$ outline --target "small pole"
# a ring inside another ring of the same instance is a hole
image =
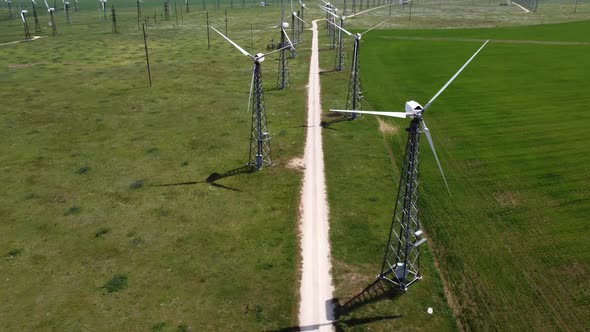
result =
[[[145,50],[147,67],[149,82],[149,86],[152,87],[152,82],[150,66],[148,50],[147,39],[145,29],[145,24],[143,24],[143,33]]]
[[[141,11],[141,8],[139,0],[136,0],[137,6],[137,18],[138,30],[140,26]]]
[[[178,29],[178,15],[177,4],[177,0],[175,0],[174,5],[175,12],[176,26]]]
[[[392,5],[393,1],[391,0],[389,0],[389,16],[391,16],[392,9]]]
[[[409,3],[410,1],[409,12],[409,21],[411,21],[412,7],[412,2],[414,1],[410,0]]]
[[[189,4],[189,0],[185,0],[185,9],[186,13],[189,13],[190,11]]]
[[[116,16],[116,13],[114,3],[112,6],[111,12],[112,10],[112,32],[114,33],[118,33],[118,28]]]
[[[202,3],[202,10],[205,11],[206,11],[206,9],[205,0],[203,0]]]
[[[210,49],[210,37],[209,24],[208,15],[208,11],[206,11],[206,17],[207,33],[208,49],[209,51]]]
[[[575,3],[575,5],[573,13],[575,14],[577,10],[577,8],[578,0],[576,0]]]
[[[225,9],[225,34],[228,38],[229,37],[228,34],[228,24],[227,13],[227,9]]]

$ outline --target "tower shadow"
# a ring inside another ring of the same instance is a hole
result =
[[[217,183],[215,182],[224,178],[235,176],[243,174],[248,174],[256,172],[256,168],[250,165],[246,165],[241,167],[227,171],[221,174],[216,172],[210,174],[205,181],[213,186],[234,191],[241,191],[238,189],[226,186]]]
[[[317,324],[302,326],[294,326],[268,331],[266,332],[285,332],[308,331],[313,331],[324,325],[332,325],[337,332],[344,331],[352,327],[383,320],[389,320],[401,318],[401,315],[385,315],[365,317],[356,317],[348,318],[344,316],[365,305],[387,299],[391,300],[400,296],[403,292],[397,288],[392,287],[379,278],[357,294],[345,302],[341,304],[337,298],[328,301],[330,305],[335,307],[335,317],[328,317],[328,319],[333,321],[329,323]]]
[[[365,305],[388,299],[392,300],[404,293],[399,288],[395,288],[385,282],[381,279],[377,279],[366,287],[360,292],[342,304],[338,303],[336,307],[336,317],[340,317],[349,313]]]
[[[252,173],[256,171],[255,167],[248,165],[233,169],[220,174],[216,172],[211,173],[204,181],[192,181],[171,183],[159,184],[155,184],[149,185],[153,187],[158,187],[179,186],[200,184],[204,183],[208,183],[213,186],[216,187],[233,191],[241,192],[241,190],[220,184],[215,182],[224,178],[225,178],[242,174]]]

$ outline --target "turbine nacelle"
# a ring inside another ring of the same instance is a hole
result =
[[[408,115],[408,116],[412,117],[422,113],[423,109],[422,105],[421,105],[417,102],[413,100],[412,100],[405,103],[405,110]]]
[[[285,22],[282,22],[281,27],[284,28],[288,28],[289,27],[289,23]]]
[[[259,53],[255,54],[253,58],[254,58],[254,61],[260,63],[264,61],[265,59],[265,55],[262,53]]]

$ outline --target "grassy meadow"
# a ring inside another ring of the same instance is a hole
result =
[[[274,166],[257,173],[230,175],[211,184],[204,181],[213,173],[225,174],[243,167],[247,163],[251,120],[246,108],[253,63],[212,31],[210,51],[207,45],[204,15],[194,8],[177,27],[174,16],[147,29],[154,87],[148,88],[143,39],[137,28],[135,2],[117,2],[120,34],[111,34],[111,21],[101,22],[93,8],[72,13],[72,25],[65,24],[64,12],[57,12],[59,37],[52,38],[50,29],[43,27],[43,39],[0,47],[0,98],[5,102],[0,115],[0,180],[4,189],[0,195],[0,298],[0,330],[70,331],[83,330],[109,330],[176,331],[271,330],[297,325],[299,251],[297,241],[298,206],[301,172],[287,167],[288,160],[302,155],[309,54],[304,44],[299,57],[290,61],[291,89],[276,91],[277,55],[269,56],[262,66]],[[269,28],[281,17],[277,8],[255,7],[228,11],[230,37],[253,53],[263,51],[278,31]],[[20,20],[2,20],[3,41],[22,39]],[[209,12],[210,24],[224,31],[223,10]],[[252,24],[254,49],[250,49]],[[146,5],[144,13],[157,10]]]
[[[42,32],[35,34],[32,13],[28,16],[31,34],[43,37],[30,43],[6,44],[24,38],[20,18],[9,18],[5,3],[0,9],[0,99],[5,103],[0,114],[0,181],[5,189],[0,194],[0,330],[71,331],[83,330],[202,331],[291,331],[297,325],[299,264],[297,229],[301,172],[287,164],[303,154],[310,33],[306,32],[296,58],[289,61],[291,88],[276,91],[277,55],[269,56],[262,66],[274,166],[255,173],[239,173],[248,160],[250,121],[247,105],[252,63],[212,31],[208,50],[204,6],[212,26],[225,31],[224,9],[228,10],[228,36],[252,53],[265,52],[267,44],[278,39],[279,1],[263,8],[252,1],[189,2],[190,13],[184,12],[184,1],[170,1],[171,17],[163,17],[162,1],[145,0],[141,11],[151,19],[147,31],[154,87],[148,87],[143,38],[137,24],[135,0],[108,1],[116,6],[119,34],[113,34],[109,10],[106,22],[94,3],[80,0],[80,12],[71,9],[72,23],[67,25],[63,9],[55,13],[58,36],[52,38],[44,3],[37,1]],[[584,154],[587,93],[589,23],[582,22],[524,27],[518,25],[573,21],[590,18],[590,4],[581,0],[574,15],[573,3],[543,2],[535,15],[485,1],[419,1],[415,2],[411,21],[408,8],[393,6],[391,22],[363,37],[361,63],[365,108],[399,111],[406,100],[427,101],[487,37],[505,41],[491,43],[434,105],[426,116],[453,193],[446,195],[428,146],[422,152],[422,218],[431,249],[423,251],[423,280],[393,300],[371,303],[341,317],[338,329],[370,330],[543,329],[582,330],[589,317],[587,229],[582,220],[588,213],[588,157]],[[358,121],[334,123],[324,131],[335,293],[341,304],[373,280],[378,274],[392,211],[405,136],[403,121],[366,117]],[[335,54],[324,31],[320,31],[323,108],[344,108],[349,71],[333,72]],[[387,7],[347,21],[347,27],[363,30],[388,17]],[[564,41],[571,44],[534,44],[517,40]],[[304,18],[323,17],[313,3]],[[215,172],[223,178],[210,184],[206,180]],[[434,316],[426,315],[426,307],[434,307]],[[347,55],[353,40],[346,39]]]
[[[421,217],[429,242],[429,250],[424,251],[424,278],[401,297],[371,305],[349,315],[352,320],[396,314],[399,318],[372,322],[369,327],[377,330],[452,329],[454,324],[443,299],[450,303],[460,328],[471,330],[584,330],[590,318],[588,227],[585,218],[590,212],[587,144],[588,136],[586,126],[590,118],[584,107],[589,103],[587,74],[590,70],[589,51],[590,21],[563,24],[495,29],[420,30],[375,31],[364,36],[361,49],[361,64],[365,109],[401,111],[405,101],[413,99],[425,104],[487,38],[494,39],[427,112],[425,118],[432,133],[453,196],[448,196],[429,147],[423,143],[421,169]],[[325,133],[328,186],[331,214],[334,273],[338,298],[349,298],[373,280],[380,270],[386,238],[388,233],[406,139],[408,121],[366,116],[358,121],[333,123]],[[340,95],[338,100],[324,102],[324,109],[345,107],[348,73],[325,73],[323,89]],[[568,44],[532,44],[530,40],[579,42]],[[444,282],[444,289],[433,266],[433,257]],[[431,318],[424,312],[429,305],[435,309]],[[326,113],[326,121],[335,120]]]

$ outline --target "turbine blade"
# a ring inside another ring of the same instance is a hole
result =
[[[48,2],[47,4],[47,0],[44,0],[45,4],[47,9],[49,9]]]
[[[320,5],[319,7],[325,11],[327,13],[337,18],[340,18],[340,16],[336,15],[330,8],[324,7]]]
[[[250,113],[251,99],[252,101],[253,88],[255,73],[255,67],[253,67],[252,71],[252,75],[250,89],[248,104],[248,113]]]
[[[343,28],[342,28],[338,25],[330,21],[326,21],[329,23],[333,25],[344,32],[350,36],[353,36],[353,34]]]
[[[284,29],[283,27],[282,30],[283,34],[284,32],[286,39],[287,37],[287,40],[291,46],[291,48],[294,48],[294,44],[293,44],[288,36],[288,35]]]
[[[309,25],[306,21],[302,20],[298,15],[294,15],[295,19],[296,18],[303,23],[307,25]]]
[[[371,111],[347,110],[340,110],[330,109],[331,112],[352,113],[368,114],[386,116],[391,117],[402,118],[406,118],[408,115],[408,113],[402,112],[391,112]]]
[[[351,15],[346,16],[347,18],[350,17],[358,16],[358,15],[371,11],[385,7],[391,6],[390,5],[389,3],[384,5],[375,7],[359,12],[356,13]]]
[[[392,19],[390,18],[387,19],[381,22],[367,30],[361,33],[361,35],[363,35],[368,32],[380,26],[390,20]]]
[[[330,4],[326,1],[324,0],[320,0],[326,5]]]
[[[265,56],[265,57],[269,55],[280,51],[288,48],[293,47],[290,45],[288,45],[280,48],[264,54],[262,55]],[[299,43],[295,43],[292,45],[296,45]]]
[[[251,58],[254,59],[254,57],[237,44],[216,29],[212,26],[209,27],[212,29],[220,35],[229,42],[241,52],[242,54]]]
[[[455,74],[436,94],[424,107],[423,110],[424,111],[428,108],[429,108],[432,103],[456,78],[464,69],[486,45],[489,41],[490,40],[486,40],[484,43],[471,57]]]
[[[24,24],[26,22],[25,19],[24,15],[21,11],[20,15],[23,22]]]
[[[426,135],[428,141],[433,153],[439,169],[443,178],[446,187],[448,192],[449,192],[449,196],[451,194],[450,191],[447,181],[440,163],[436,152],[430,132],[426,125],[424,121],[422,119],[422,123],[423,131]]]

